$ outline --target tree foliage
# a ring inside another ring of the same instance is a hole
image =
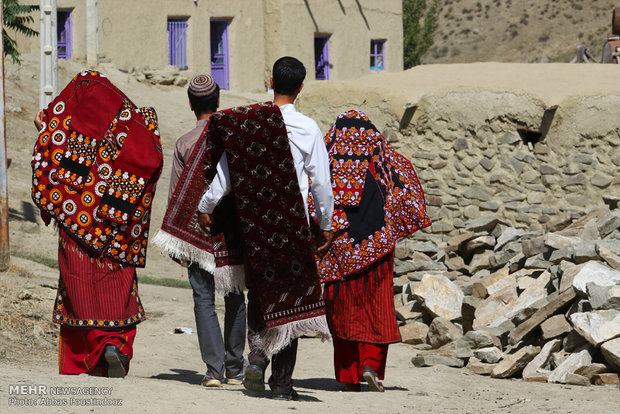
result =
[[[20,5],[18,0],[2,0],[3,22],[2,32],[4,44],[4,55],[11,57],[14,63],[20,63],[19,54],[16,41],[9,36],[6,30],[7,27],[12,30],[23,34],[29,37],[38,35],[38,32],[28,27],[28,24],[33,23],[34,19],[30,13],[39,9],[39,5]]]
[[[434,40],[434,34],[437,28],[438,6],[437,0],[431,0],[427,6],[427,0],[403,0],[403,38],[404,68],[407,69],[420,64],[422,57],[433,44]]]

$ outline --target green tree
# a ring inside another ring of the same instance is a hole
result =
[[[13,63],[20,63],[19,54],[16,41],[7,34],[6,27],[29,37],[38,35],[38,32],[28,27],[28,24],[33,23],[34,19],[30,13],[39,9],[39,5],[20,5],[18,0],[2,0],[3,24],[2,32],[4,44],[4,56],[11,56]]]
[[[426,0],[403,0],[403,46],[404,68],[407,69],[420,64],[422,57],[432,45],[434,41],[434,33],[437,28],[438,6],[437,0],[431,0],[428,6]]]

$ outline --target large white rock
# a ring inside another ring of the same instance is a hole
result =
[[[511,319],[518,314],[538,303],[542,299],[546,298],[548,294],[547,290],[542,286],[536,284],[526,289],[519,295],[517,300],[511,305],[510,309],[506,309],[505,314],[507,318]]]
[[[555,339],[546,343],[539,354],[527,364],[523,370],[522,375],[523,379],[526,380],[534,378],[538,378],[543,371],[544,373],[544,368],[547,364],[551,354],[558,351],[561,347],[562,343],[561,339]]]
[[[614,338],[620,336],[620,311],[614,310],[601,310],[590,312],[570,314],[570,319],[576,331],[588,341],[595,346]]]
[[[508,378],[521,372],[526,365],[540,352],[540,348],[530,345],[522,348],[513,354],[508,355],[500,362],[497,365],[492,371],[491,376],[495,378]]]
[[[601,345],[601,351],[603,356],[610,366],[616,370],[620,370],[620,338],[616,338],[606,342]]]
[[[584,265],[578,273],[573,277],[572,286],[582,294],[587,295],[587,284],[592,282],[600,286],[612,286],[620,283],[620,271],[617,271],[610,268],[597,261],[590,261]]]
[[[488,297],[478,305],[475,311],[475,318],[473,324],[473,328],[476,329],[486,326],[495,326],[495,323],[505,319],[505,315],[512,309],[513,304],[518,298],[515,286],[508,286],[500,291]]]
[[[580,240],[579,238],[569,237],[554,233],[547,233],[545,236],[545,245],[557,250],[564,248],[572,248],[574,244],[578,243]]]
[[[550,375],[547,382],[554,383],[566,383],[566,376],[570,373],[574,373],[579,368],[591,364],[592,360],[589,350],[585,349],[579,352],[571,354],[565,359],[562,362]]]
[[[507,287],[510,286],[516,289],[516,280],[514,276],[509,273],[509,267],[505,267],[473,283],[472,291],[472,295],[481,299],[483,299],[498,292]]]
[[[461,307],[464,295],[460,288],[446,277],[441,275],[437,275],[425,274],[413,293],[415,298],[422,302],[423,306],[435,317],[442,317],[449,320],[459,319],[461,315]]]
[[[426,343],[426,339],[428,332],[429,328],[423,322],[414,321],[399,327],[402,342],[414,345]]]
[[[620,285],[610,286],[601,286],[592,282],[587,284],[588,295],[588,299],[593,309],[613,309],[620,310]]]
[[[491,364],[499,362],[503,358],[504,354],[499,348],[495,347],[488,347],[479,349],[473,351],[474,356],[480,360],[485,363],[491,363]]]

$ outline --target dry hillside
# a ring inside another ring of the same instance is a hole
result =
[[[613,8],[620,5],[620,1],[614,0],[438,0],[439,6],[438,26],[434,44],[424,58],[424,63],[464,63],[480,61],[519,62],[547,61],[556,62],[568,62],[576,53],[576,46],[585,45],[598,62],[601,58],[603,42],[611,33],[611,12]]]

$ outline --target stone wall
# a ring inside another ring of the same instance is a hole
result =
[[[435,233],[451,233],[464,227],[464,222],[494,211],[507,219],[518,228],[539,229],[546,224],[572,212],[603,203],[602,196],[606,194],[620,194],[620,134],[614,113],[620,106],[620,95],[575,99],[572,105],[558,107],[551,128],[540,142],[527,145],[518,130],[537,130],[545,108],[541,103],[527,97],[504,93],[477,92],[473,93],[450,93],[440,96],[427,96],[420,104],[419,113],[394,145],[411,158],[423,183],[433,223],[431,231]],[[588,122],[593,115],[600,119],[602,114],[610,119],[606,122]]]

